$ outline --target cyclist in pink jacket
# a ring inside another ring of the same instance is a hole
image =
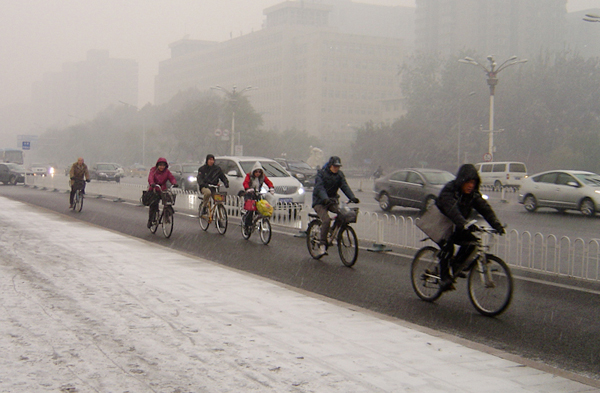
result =
[[[157,193],[157,197],[153,198],[153,202],[149,206],[149,217],[147,227],[150,228],[152,224],[152,220],[158,208],[159,203],[161,199],[158,188],[159,186],[161,191],[167,191],[167,181],[171,183],[174,187],[178,186],[175,178],[168,168],[168,163],[166,159],[161,156],[157,161],[155,166],[151,168],[148,176],[149,190],[150,191]]]

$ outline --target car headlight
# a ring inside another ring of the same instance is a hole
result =
[[[101,176],[107,176],[106,173],[102,172],[99,172],[98,175]]]
[[[194,176],[190,176],[187,178],[188,182],[192,183],[197,181],[197,177]]]
[[[485,200],[488,200],[489,198],[490,197],[486,194],[482,194],[482,198]]]
[[[304,179],[306,177],[302,174],[300,173],[296,173],[298,174],[295,174],[296,178],[300,179]]]
[[[55,169],[52,167],[50,167],[49,170],[49,174],[53,174],[55,173]]]
[[[600,194],[600,190],[595,190],[594,192],[598,194]]]
[[[300,187],[298,190],[298,194],[300,195],[304,194],[305,191],[304,188]]]

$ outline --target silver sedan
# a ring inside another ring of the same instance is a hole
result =
[[[556,209],[561,212],[568,210],[577,210],[586,216],[593,216],[600,208],[600,175],[591,172],[568,170],[555,170],[541,173],[531,176],[524,180],[519,191],[519,203],[523,204],[525,209],[530,212],[534,212],[540,207],[547,207]]]

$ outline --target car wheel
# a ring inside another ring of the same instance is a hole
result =
[[[595,212],[595,208],[594,203],[591,199],[587,198],[586,198],[581,202],[579,211],[585,216],[589,217],[594,216]]]
[[[494,188],[498,190],[501,190],[502,186],[502,183],[498,180],[497,179],[494,183]]]
[[[380,208],[384,211],[388,211],[393,207],[390,200],[389,195],[384,192],[380,194],[379,199],[379,204]]]
[[[12,185],[16,185],[17,184],[17,180],[16,176],[11,176],[9,179],[9,180],[8,184]]]
[[[534,212],[536,211],[538,206],[536,198],[533,195],[529,194],[524,199],[524,208],[529,212]]]

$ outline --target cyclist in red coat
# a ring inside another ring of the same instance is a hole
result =
[[[150,191],[158,193],[158,190],[156,186],[160,186],[161,191],[167,191],[167,181],[171,183],[174,187],[178,186],[175,178],[168,168],[168,163],[166,159],[161,156],[157,161],[155,166],[151,168],[148,176],[149,190]],[[153,198],[153,202],[149,205],[149,217],[147,225],[149,229],[152,225],[152,220],[157,210],[161,197]]]

